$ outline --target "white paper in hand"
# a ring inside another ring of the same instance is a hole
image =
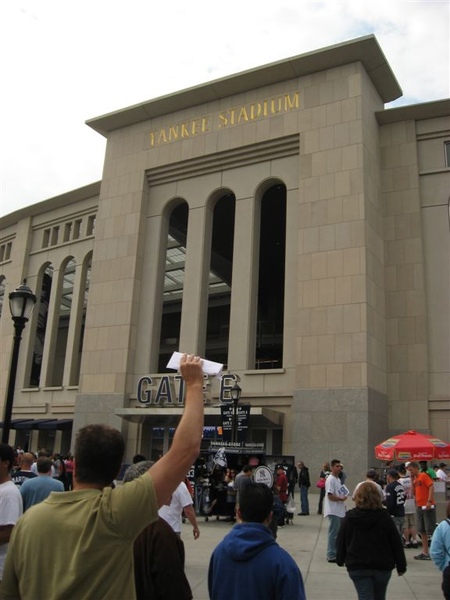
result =
[[[219,376],[223,368],[223,364],[203,359],[202,369],[204,374]],[[179,370],[180,366],[180,361],[183,353],[178,352],[174,352],[167,365],[167,368],[177,370]]]

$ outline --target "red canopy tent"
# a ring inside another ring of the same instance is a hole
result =
[[[420,433],[414,430],[411,430],[400,434],[394,435],[375,447],[375,455],[377,459],[386,461],[387,460],[412,461],[410,460],[424,461],[450,459],[450,444],[447,443],[431,435]]]

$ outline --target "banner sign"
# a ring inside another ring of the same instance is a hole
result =
[[[209,451],[214,452],[222,448],[224,448],[227,453],[233,453],[233,449],[238,453],[242,453],[242,451],[248,454],[265,454],[265,443],[247,442],[240,442],[212,441],[210,444]]]
[[[249,425],[250,409],[250,405],[240,405],[237,406],[236,417],[236,425],[237,431],[236,440],[238,443],[246,441],[247,433]],[[226,404],[220,406],[222,421],[222,439],[226,442],[232,442],[234,411],[234,404]]]

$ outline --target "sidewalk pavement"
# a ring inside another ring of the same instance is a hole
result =
[[[279,529],[277,542],[290,553],[297,563],[302,573],[305,584],[307,600],[356,600],[357,596],[353,584],[348,576],[346,569],[326,561],[328,520],[316,514],[308,516],[295,516],[293,524]],[[222,519],[218,521],[212,516],[207,523],[203,517],[198,517],[200,532],[200,538],[194,542],[191,525],[187,522],[183,525],[182,536],[185,545],[186,557],[186,573],[192,588],[194,600],[209,600],[207,585],[207,575],[209,559],[213,550],[234,524]],[[405,549],[408,566],[407,573],[400,578],[394,570],[387,591],[387,600],[439,600],[443,598],[441,587],[441,573],[431,561],[417,561],[412,557],[420,552],[420,549]]]

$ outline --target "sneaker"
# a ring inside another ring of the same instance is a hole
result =
[[[403,547],[406,549],[411,548],[413,547],[412,543],[408,542],[406,543],[404,543]]]
[[[413,559],[419,560],[428,561],[432,560],[431,559],[429,554],[422,553],[413,557],[415,558]]]
[[[411,548],[413,548],[417,549],[418,547],[418,543],[416,542],[412,542],[410,545]]]

